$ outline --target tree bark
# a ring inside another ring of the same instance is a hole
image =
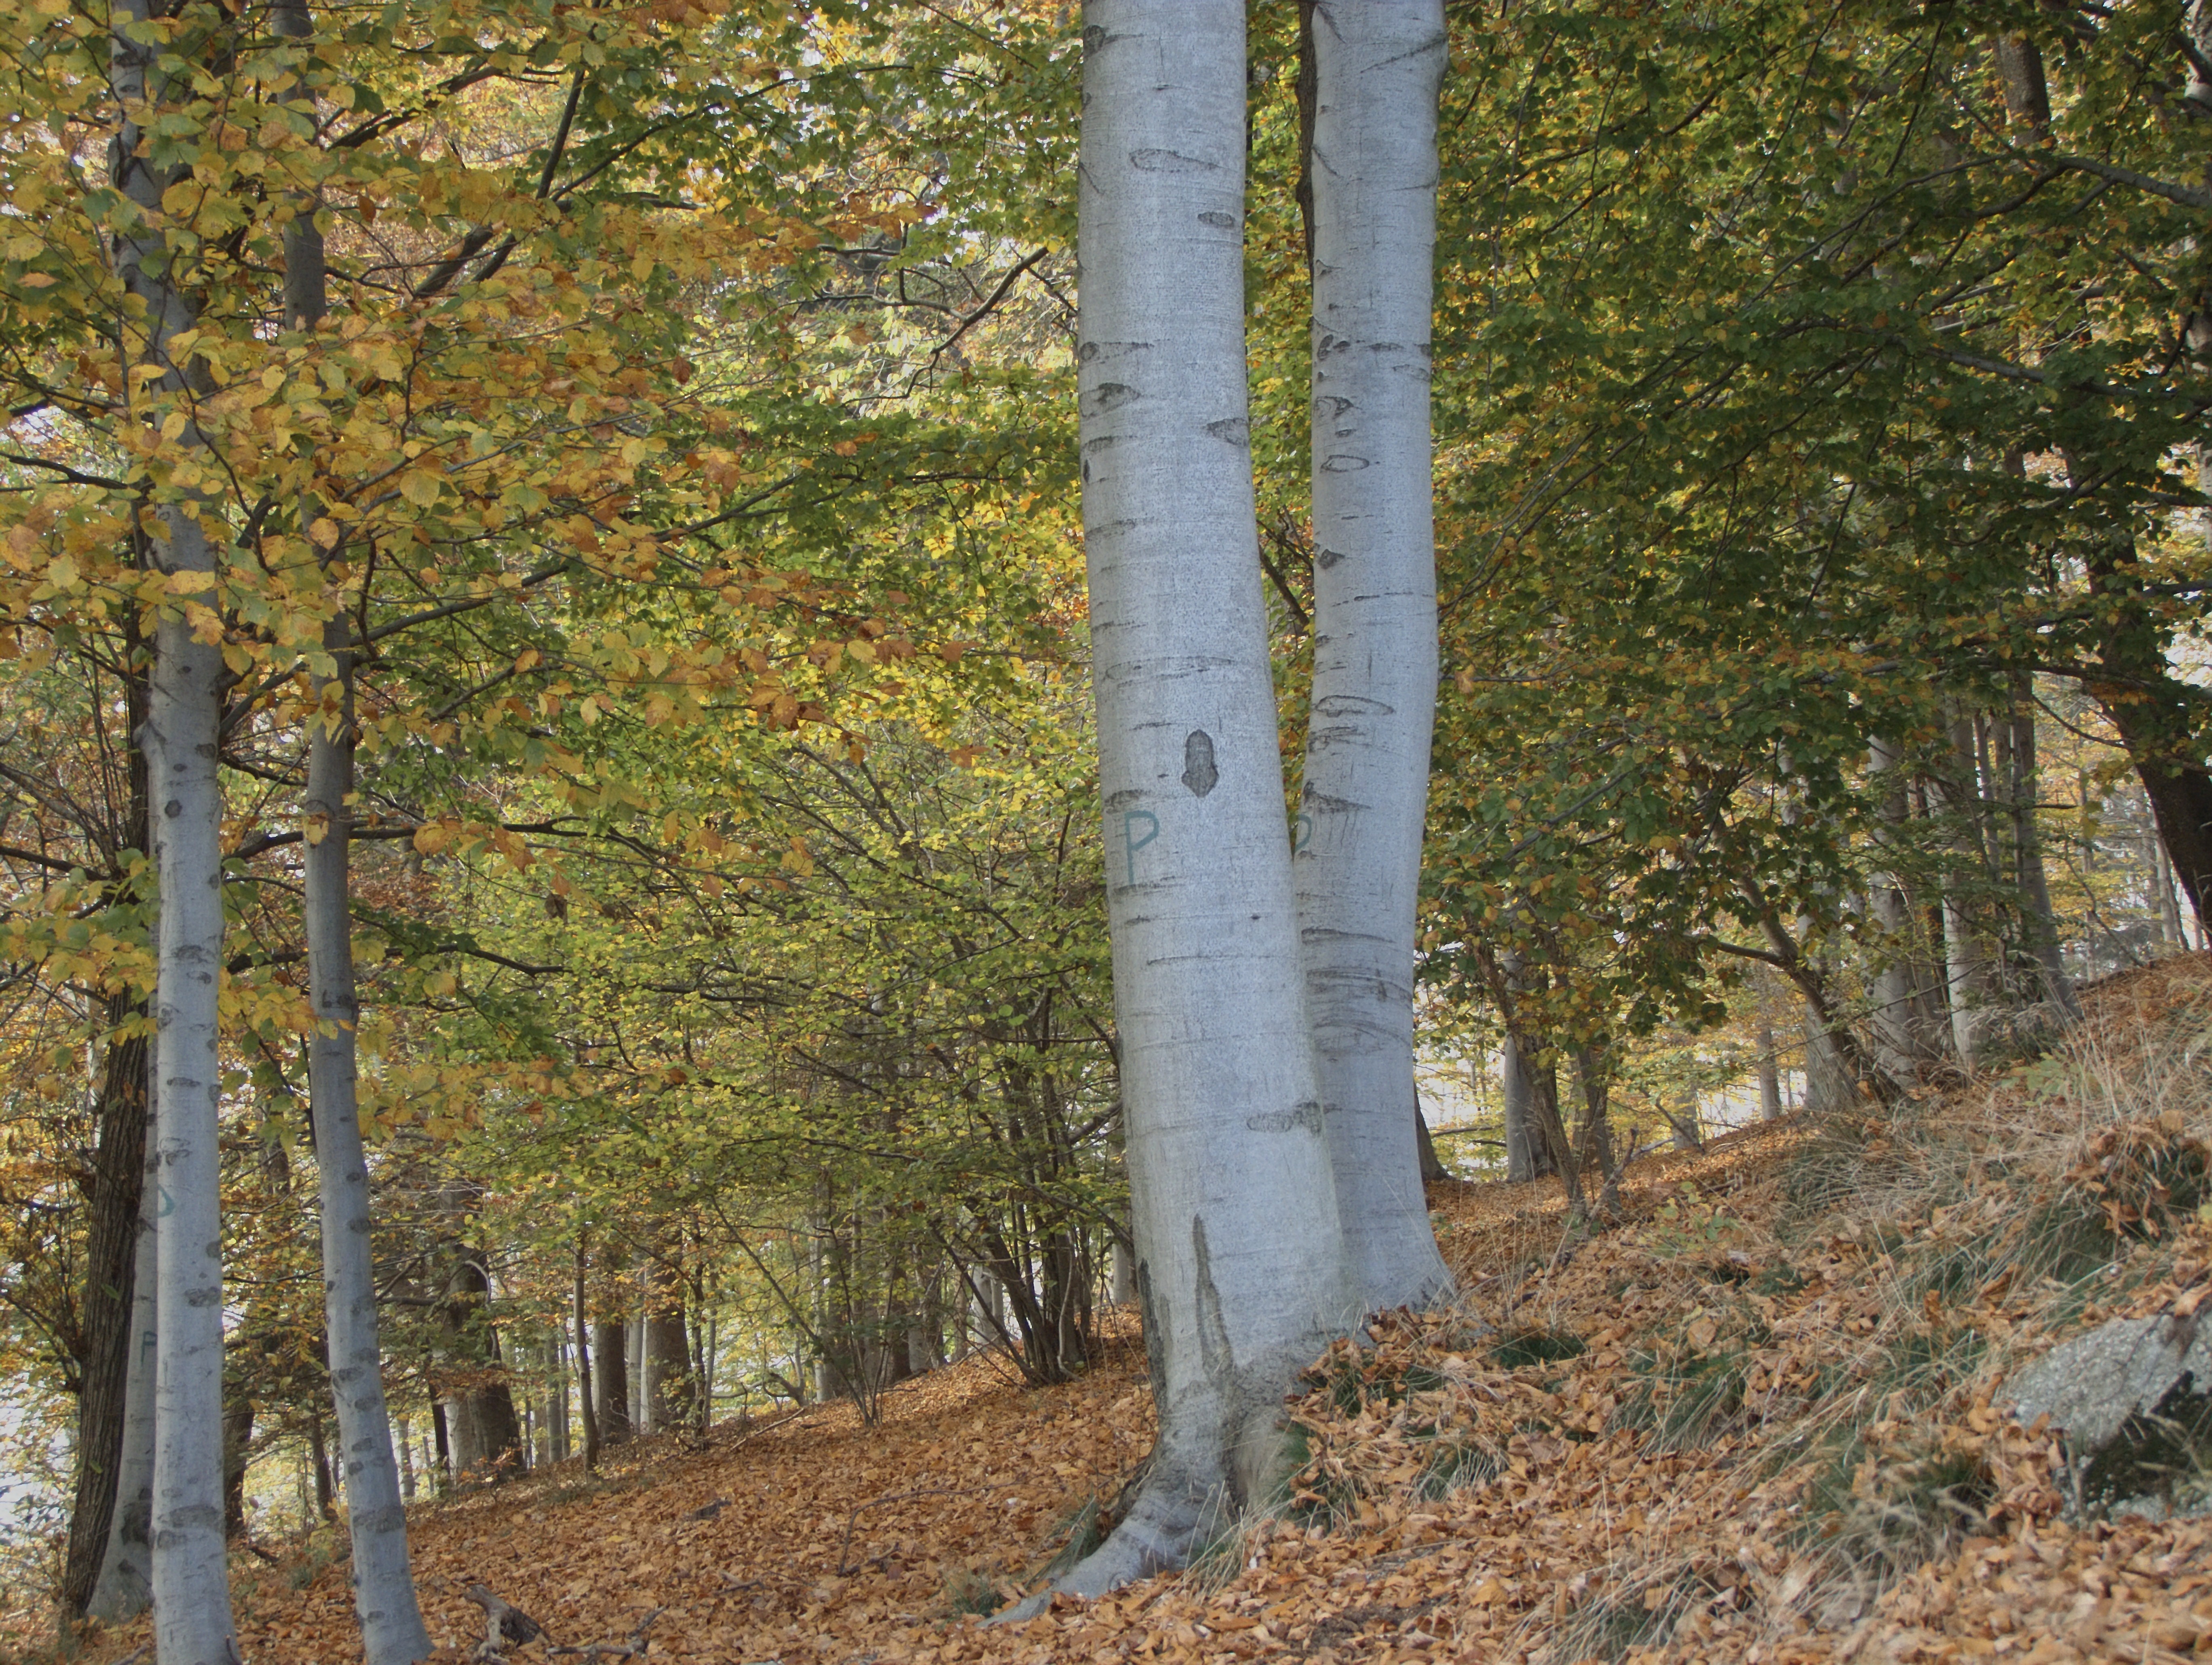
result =
[[[2078,1021],[2082,1011],[2065,966],[2048,881],[2038,818],[2039,771],[2033,689],[2025,675],[2018,679],[2013,702],[2006,718],[2008,756],[2008,807],[2012,824],[2011,839],[2021,913],[2030,953],[2039,970],[2042,997],[2066,1022]]]
[[[1085,278],[1079,360],[1085,522],[1114,972],[1138,1271],[1160,1430],[1145,1489],[1105,1544],[1062,1579],[1062,1588],[1091,1594],[1183,1559],[1209,1511],[1237,1509],[1262,1492],[1279,1456],[1280,1396],[1297,1371],[1344,1328],[1348,1305],[1328,1149],[1305,1026],[1297,918],[1250,474],[1244,358],[1243,215],[1246,97],[1243,7],[1229,0],[1097,0],[1086,9],[1079,241]]]
[[[159,616],[145,731],[151,802],[160,803],[155,1014],[161,1069],[157,1184],[163,1232],[173,1251],[159,1256],[156,1424],[153,1481],[152,1578],[157,1649],[164,1665],[237,1665],[239,1656],[228,1586],[222,1470],[222,1322],[219,1153],[218,980],[222,962],[221,788],[217,770],[223,671],[218,644],[201,640],[180,608]],[[170,344],[198,320],[160,227],[164,189],[191,153],[158,137],[143,122],[191,95],[184,77],[200,42],[162,33],[149,0],[118,0],[110,11],[110,75],[124,119],[110,153],[111,178],[142,216],[114,235],[112,252],[123,289],[143,307],[120,312],[125,363],[158,372],[149,391],[176,402],[186,447],[205,448],[190,418],[191,378]],[[210,584],[219,564],[192,499],[162,502],[144,518],[155,572]]]
[[[356,738],[349,622],[340,592],[324,633],[334,674],[312,677],[308,773],[303,809],[304,911],[310,998],[317,1026],[309,1042],[310,1096],[317,1163],[326,1337],[347,1505],[354,1597],[368,1665],[408,1665],[432,1650],[410,1573],[404,1510],[383,1383],[372,1249],[372,1213],[358,1107],[356,1047],[359,1008],[351,946],[349,844]]]
[[[1954,860],[1945,878],[1942,904],[1947,991],[1954,1050],[1961,1067],[1971,1073],[1977,1066],[1982,1030],[1989,1017],[1992,996],[1987,955],[1967,894],[1974,880],[1987,873],[1989,863],[1980,830],[1984,805],[1971,716],[1960,714],[1950,723],[1948,766],[1940,784],[1952,822],[1950,842]]]
[[[1542,1130],[1534,1100],[1533,1084],[1515,1038],[1510,1032],[1502,1042],[1500,1067],[1502,1109],[1509,1183],[1526,1182],[1556,1171],[1557,1166]]]
[[[584,1438],[583,1455],[586,1474],[595,1473],[601,1447],[601,1429],[595,1402],[590,1330],[586,1308],[586,1250],[580,1238],[575,1253],[573,1322],[575,1337],[575,1363],[579,1403]]]
[[[113,1502],[98,1576],[85,1607],[88,1615],[112,1627],[143,1612],[151,1601],[151,1529],[159,1277],[155,1214],[161,1189],[154,1178],[159,1069],[155,1047],[150,1038],[146,1046],[146,1134],[142,1144],[137,1239],[133,1259],[131,1305],[128,1314],[129,1362]]]
[[[85,1248],[85,1272],[79,1307],[82,1345],[72,1506],[60,1595],[65,1613],[81,1615],[91,1599],[111,1535],[122,1459],[134,1332],[131,1323],[148,1129],[146,1094],[147,1050],[143,1034],[118,1032],[143,1020],[143,1003],[122,996],[105,1002],[109,1038],[102,1064],[98,1113],[99,1138],[92,1165]]]
[[[1762,1013],[1757,1026],[1757,1072],[1762,1120],[1771,1122],[1782,1119],[1784,1115],[1776,1043],[1771,1022]]]
[[[1449,1171],[1442,1162],[1425,1116],[1417,1105],[1414,1113],[1419,1173],[1424,1184],[1449,1180],[1451,1177]]]
[[[603,1446],[623,1444],[631,1437],[630,1396],[627,1358],[625,1319],[603,1317],[593,1324],[594,1404]]]
[[[1345,1248],[1355,1296],[1369,1311],[1427,1303],[1450,1286],[1429,1220],[1419,1163],[1413,1014],[1415,919],[1437,674],[1437,615],[1431,511],[1429,366],[1437,161],[1434,118],[1447,51],[1442,0],[1324,0],[1309,9],[1316,89],[1312,129],[1311,493],[1315,546],[1314,667],[1294,866],[1307,1006]]]

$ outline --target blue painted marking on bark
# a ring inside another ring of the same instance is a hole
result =
[[[1125,849],[1127,869],[1127,882],[1135,883],[1135,857],[1138,851],[1157,839],[1159,835],[1159,824],[1157,815],[1145,810],[1130,810],[1123,814]],[[1137,837],[1137,823],[1140,820],[1149,825],[1142,838]]]
[[[1310,841],[1314,829],[1313,817],[1309,814],[1301,811],[1294,820],[1293,854],[1302,851]]]

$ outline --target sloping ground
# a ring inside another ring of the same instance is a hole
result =
[[[1560,1202],[1535,1187],[1442,1186],[1431,1199],[1466,1296],[1460,1312],[1383,1324],[1377,1346],[1321,1360],[1293,1411],[1302,1468],[1276,1513],[1229,1534],[1197,1569],[1012,1627],[984,1628],[959,1612],[1032,1574],[1085,1500],[1115,1496],[1149,1440],[1149,1406],[1133,1346],[1075,1388],[1029,1393],[977,1360],[894,1393],[878,1428],[827,1407],[755,1432],[721,1430],[706,1450],[646,1448],[586,1490],[567,1471],[418,1516],[414,1541],[433,1632],[458,1650],[482,1633],[459,1587],[480,1580],[541,1620],[556,1644],[623,1641],[647,1614],[652,1660],[939,1665],[1297,1657],[1378,1662],[1467,1660],[2171,1660],[2212,1650],[2212,1523],[2068,1521],[2053,1482],[2053,1439],[2004,1415],[1999,1383],[2019,1362],[2111,1315],[2194,1307],[2212,1266],[2212,962],[2174,960],[2094,990],[2090,1020],[2057,1052],[1876,1123],[1760,1129],[1638,1167],[1624,1198],[1629,1224],[1589,1241],[1565,1233]],[[241,1574],[242,1637],[253,1665],[356,1660],[342,1563]],[[96,1650],[118,1659],[142,1638],[128,1633]]]

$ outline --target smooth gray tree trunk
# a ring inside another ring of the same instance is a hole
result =
[[[408,1553],[404,1505],[382,1378],[372,1249],[372,1213],[358,1112],[356,1036],[360,1007],[352,954],[349,845],[355,775],[354,659],[343,587],[336,586],[323,640],[331,669],[310,677],[308,771],[303,811],[303,908],[310,998],[317,1026],[309,1044],[310,1105],[315,1133],[327,1351],[348,1517],[351,1577],[368,1665],[410,1665],[433,1649],[419,1610]],[[286,228],[285,308],[289,330],[312,332],[326,313],[326,257],[309,201]],[[278,33],[295,40],[309,38],[313,28],[305,0],[281,0],[273,16]],[[303,527],[316,517],[312,498],[300,506]]]
[[[304,911],[310,995],[317,1027],[309,1044],[310,1095],[315,1135],[327,1346],[348,1517],[354,1595],[368,1665],[408,1665],[431,1652],[410,1568],[404,1510],[382,1378],[373,1261],[370,1197],[358,1112],[356,1038],[359,1009],[350,938],[349,839],[355,748],[352,662],[348,621],[340,596],[324,637],[333,674],[310,678],[316,708],[309,721],[309,764],[303,812]]]
[[[1310,177],[1312,189],[1311,481],[1315,554],[1314,665],[1294,867],[1307,1005],[1346,1260],[1357,1298],[1368,1311],[1429,1302],[1451,1285],[1429,1220],[1419,1159],[1413,1040],[1414,931],[1437,663],[1431,471],[1430,345],[1437,161],[1435,110],[1448,51],[1441,0],[1321,0],[1310,20],[1316,77]]]
[[[1954,1050],[1961,1067],[1972,1073],[1978,1064],[1982,1035],[1993,1014],[1990,956],[1967,897],[1972,879],[1988,875],[1990,861],[1982,834],[1986,805],[1982,788],[1972,713],[1959,709],[1949,724],[1950,758],[1942,786],[1947,808],[1953,820],[1951,845],[1954,859],[1945,882],[1942,904],[1947,993]]]
[[[2078,1021],[2082,1011],[2064,963],[2048,880],[2037,812],[2039,792],[2039,766],[2032,684],[2025,675],[2017,680],[2014,703],[2007,717],[2010,780],[2008,784],[2020,913],[2031,950],[2039,971],[2044,1000],[2067,1022]]]
[[[239,1656],[228,1585],[222,1480],[222,1300],[220,1221],[218,1000],[223,942],[218,764],[222,669],[219,645],[201,640],[179,610],[158,620],[145,743],[155,811],[159,896],[155,1011],[161,1108],[153,1180],[166,1251],[159,1254],[151,1583],[160,1665],[236,1665]],[[189,145],[173,153],[141,120],[189,95],[179,76],[192,49],[190,42],[148,43],[156,31],[149,0],[119,0],[111,11],[111,75],[125,120],[110,154],[116,186],[146,218],[113,239],[113,256],[121,285],[144,309],[123,314],[126,363],[159,367],[152,390],[186,415],[183,445],[204,445],[191,420],[191,379],[169,344],[198,321],[158,226],[162,195],[174,169],[188,165]],[[218,556],[198,518],[205,499],[173,492],[146,517],[154,571],[191,575],[211,589]]]
[[[1757,1072],[1762,1119],[1770,1122],[1782,1119],[1784,1114],[1775,1038],[1770,1020],[1762,1013],[1757,1026]]]
[[[1243,332],[1244,15],[1236,0],[1096,0],[1087,6],[1079,238],[1083,266],[1079,377],[1083,497],[1110,927],[1139,1286],[1160,1430],[1144,1492],[1107,1541],[1061,1581],[1075,1593],[1095,1593],[1184,1559],[1209,1517],[1232,1514],[1261,1493],[1280,1453],[1280,1399],[1290,1381],[1351,1318],[1328,1143],[1309,1040],[1250,467]]]
[[[1542,1142],[1532,1100],[1532,1088],[1515,1039],[1509,1033],[1502,1044],[1500,1056],[1502,1113],[1507,1158],[1507,1180],[1515,1183],[1533,1180],[1544,1170]]]

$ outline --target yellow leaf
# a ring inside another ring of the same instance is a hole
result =
[[[45,273],[33,272],[26,274],[18,281],[21,288],[30,289],[40,289],[56,285],[59,280]]]
[[[327,549],[336,547],[342,535],[340,530],[335,522],[326,518],[318,518],[312,522],[308,530],[310,537],[316,545]]]
[[[216,576],[210,571],[180,570],[169,573],[166,587],[171,594],[185,595],[203,592],[216,588]]]
[[[420,508],[427,509],[434,506],[440,496],[441,486],[436,475],[426,470],[410,470],[401,481],[400,488],[402,495],[410,502]]]

